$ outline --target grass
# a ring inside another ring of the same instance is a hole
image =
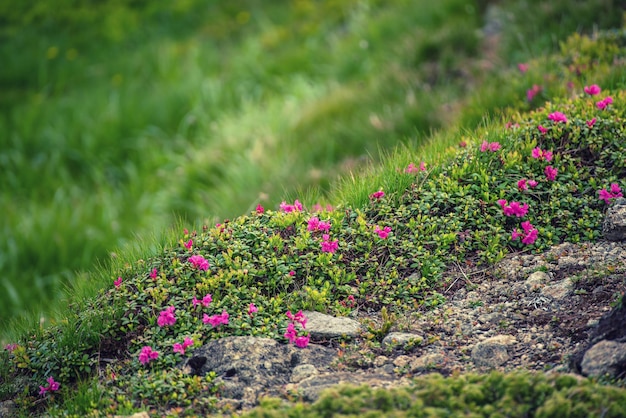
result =
[[[95,27],[91,36],[104,41],[104,49],[90,52],[88,41],[75,56],[60,33],[57,45],[39,45],[38,76],[31,79],[16,70],[2,75],[16,87],[2,95],[4,138],[0,157],[4,240],[1,250],[7,301],[2,303],[1,318],[24,316],[3,330],[3,343],[18,342],[19,350],[0,354],[0,399],[14,399],[23,413],[86,414],[95,409],[124,414],[140,409],[143,402],[162,412],[177,402],[199,413],[214,412],[213,376],[200,381],[183,377],[173,367],[178,358],[167,350],[186,334],[197,342],[226,335],[261,335],[283,339],[285,311],[309,308],[340,314],[347,313],[341,302],[351,294],[364,306],[401,312],[440,299],[429,293],[450,257],[491,264],[511,250],[540,251],[559,241],[597,240],[604,206],[596,192],[623,177],[622,136],[616,119],[623,117],[623,71],[613,60],[623,55],[623,33],[617,32],[594,41],[576,35],[561,45],[559,54],[532,61],[525,75],[511,65],[524,56],[511,49],[519,40],[547,52],[554,45],[539,47],[546,39],[511,22],[503,33],[499,65],[483,72],[476,29],[482,24],[481,11],[453,1],[434,3],[417,10],[407,2],[328,2],[326,10],[301,1],[262,10],[252,2],[204,10],[214,19],[203,23],[199,10],[186,27],[170,28],[169,37],[155,31],[164,15],[180,13],[161,4],[146,12],[146,24],[122,29]],[[318,214],[332,223],[331,238],[339,243],[338,254],[320,253],[320,234],[306,230],[309,213],[275,213],[278,202],[302,197],[309,209],[318,201],[336,204],[342,209]],[[509,239],[518,224],[500,213],[496,205],[481,207],[500,198],[531,202],[530,217],[540,236],[530,248]],[[230,324],[207,335],[200,311],[188,308],[190,295],[212,293],[214,301],[207,313],[231,312]],[[555,151],[556,183],[542,179],[543,164],[527,156],[535,145]],[[616,103],[600,115],[590,98],[581,97],[583,85],[599,83]],[[61,391],[32,408],[38,386],[50,375],[62,383]],[[193,269],[187,260],[191,252],[181,244],[190,239],[212,266],[209,274]],[[148,344],[164,353],[150,369],[142,368],[135,357],[141,347]],[[176,305],[177,326],[165,329],[155,325],[158,314],[168,305]],[[528,194],[517,191],[510,179],[532,176],[541,184]],[[173,386],[205,399],[191,405],[167,396]],[[8,27],[20,35],[4,51],[32,41],[22,21]],[[582,3],[571,11],[608,27],[614,21],[592,20],[607,4],[590,11]],[[501,157],[475,151],[482,140],[501,142]],[[103,350],[116,359],[101,379],[94,373]],[[551,111],[567,109],[568,125],[553,124],[546,118]],[[115,48],[130,48],[141,40],[142,47],[109,63]],[[411,175],[404,172],[409,163],[427,162],[428,171]],[[533,84],[542,84],[541,95],[529,103],[524,95]],[[392,234],[384,241],[373,233],[374,226],[391,226]],[[253,322],[243,312],[251,301],[260,308]],[[37,300],[51,302],[42,325]],[[565,208],[580,208],[583,219],[575,223]],[[222,227],[206,227],[217,218],[234,218]],[[520,128],[503,129],[502,120],[520,123]],[[457,243],[458,232],[471,231],[471,238]],[[379,188],[387,193],[380,201],[369,198]],[[520,11],[524,4],[512,2],[503,10]],[[540,122],[550,129],[543,138],[535,127]],[[260,201],[268,209],[263,215],[252,211]],[[105,259],[112,247],[126,244],[124,249]],[[124,282],[119,290],[110,285],[118,275]],[[105,375],[113,371],[124,378],[113,382]],[[100,267],[77,275],[100,258]],[[118,10],[129,19],[142,13]],[[596,115],[599,119],[591,129],[585,123]],[[102,396],[113,385],[117,397]],[[547,12],[536,20],[547,23],[551,15]],[[155,267],[159,273],[153,281],[147,275]],[[335,174],[351,172],[336,184]],[[409,286],[402,279],[417,271]],[[26,53],[14,65],[27,65]],[[76,24],[90,22],[88,17],[75,18]],[[22,315],[28,305],[36,314]],[[145,382],[157,382],[163,393]],[[537,113],[522,113],[544,105]],[[358,160],[366,152],[368,165]]]

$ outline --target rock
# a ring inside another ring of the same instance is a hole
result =
[[[395,346],[399,345],[402,346],[412,341],[419,340],[418,342],[423,341],[423,338],[419,335],[411,333],[391,332],[382,340],[382,347]]]
[[[404,355],[399,355],[393,362],[394,366],[402,368],[410,364],[412,360],[411,357]]]
[[[15,409],[15,405],[13,401],[9,400],[2,402],[0,402],[0,418],[9,418],[14,417],[16,413]]]
[[[244,337],[227,337],[222,339],[210,341],[203,346],[195,350],[192,357],[184,361],[181,366],[183,370],[190,374],[197,375],[204,375],[211,371],[217,373],[219,382],[223,384],[221,396],[227,398],[241,400],[240,407],[253,406],[260,395],[279,396],[278,389],[288,383],[294,376],[294,371],[297,379],[307,372],[312,373],[311,369],[306,367],[296,370],[296,366],[316,364],[315,370],[327,368],[334,359],[337,351],[314,344],[309,344],[308,348],[300,349],[293,345],[283,344],[268,338]]]
[[[550,278],[548,274],[542,271],[537,271],[533,273],[526,279],[526,284],[531,288],[535,288],[550,281]]]
[[[143,411],[145,412],[140,412],[130,415],[115,415],[114,418],[150,418],[150,416],[147,412]]]
[[[541,289],[541,294],[548,296],[558,301],[562,300],[571,294],[574,288],[574,284],[570,278],[567,278],[551,285],[545,287]]]
[[[293,370],[290,380],[291,382],[296,383],[300,382],[305,379],[318,374],[318,372],[314,365],[308,364],[304,364],[302,365],[296,366]]]
[[[626,199],[622,198],[619,198],[610,206],[604,219],[602,232],[605,238],[610,241],[621,241],[626,240]]]
[[[607,374],[613,377],[617,377],[626,372],[626,343],[622,343],[614,341],[608,341],[604,340],[596,344],[585,353],[581,365],[581,371],[583,375],[590,377],[599,377]]]
[[[429,353],[431,354],[426,354],[415,359],[411,362],[411,368],[413,372],[422,372],[440,368],[444,365],[445,359],[445,355],[442,353]]]
[[[312,339],[324,339],[344,337],[349,337],[353,338],[358,336],[361,331],[361,327],[360,323],[352,319],[344,317],[335,317],[318,312],[310,311],[305,311],[304,313],[308,320],[306,324],[306,330],[310,332]]]
[[[472,360],[477,366],[493,368],[497,367],[505,363],[509,359],[509,355],[506,347],[516,341],[513,337],[505,335],[497,335],[476,344],[471,353]]]

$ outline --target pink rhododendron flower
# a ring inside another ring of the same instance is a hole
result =
[[[418,172],[421,171],[425,171],[426,169],[426,165],[424,161],[420,162],[419,167],[414,165],[414,163],[410,163],[406,169],[405,168],[405,173],[413,174]]]
[[[288,325],[286,332],[285,331],[284,336],[290,343],[294,343],[297,337],[297,332],[293,323],[291,321]]]
[[[293,205],[288,204],[284,201],[279,205],[280,209],[284,211],[286,213],[288,213],[296,211],[302,211],[303,207],[301,203],[296,199]]]
[[[295,277],[296,272],[292,270],[288,272],[288,274],[293,277],[294,275]]]
[[[18,344],[14,343],[10,343],[5,345],[5,350],[9,351],[11,354],[18,346]]]
[[[221,314],[217,315],[210,316],[210,317],[206,314],[204,314],[203,321],[206,324],[211,324],[214,328],[219,326],[219,325],[223,324],[225,325],[229,323],[229,315],[224,309]]]
[[[248,310],[248,314],[251,316],[258,311],[258,308],[253,304],[255,303],[250,303],[249,306]]]
[[[590,128],[592,128],[596,122],[596,118],[595,117],[591,119],[592,120],[586,121],[587,126]]]
[[[309,231],[318,231],[316,230],[328,231],[331,227],[330,223],[325,221],[319,221],[318,217],[314,217],[310,219],[309,218],[307,229]]]
[[[186,354],[185,353],[186,348],[193,345],[194,344],[193,340],[189,337],[185,337],[185,338],[182,344],[178,343],[174,343],[173,346],[173,351],[176,352],[180,353],[182,355]]]
[[[306,336],[299,336],[295,338],[295,345],[300,348],[305,348],[308,346],[310,339],[308,335]]]
[[[382,198],[385,194],[384,191],[380,190],[376,192],[375,192],[370,195],[370,199],[378,199]]]
[[[118,288],[121,286],[122,282],[122,277],[118,277],[115,281],[114,279],[114,285],[117,289]]]
[[[529,185],[532,189],[533,188],[538,184],[536,181],[532,180],[527,180],[525,177],[517,182],[517,186],[520,191],[528,190],[527,189]]]
[[[260,204],[258,204],[256,208],[256,212],[260,214],[264,213],[264,207]]]
[[[522,74],[528,71],[529,65],[525,63],[518,63],[517,66],[519,70]]]
[[[49,377],[47,380],[48,385],[44,387],[45,386],[40,386],[40,390],[39,395],[44,396],[45,396],[46,392],[51,391],[56,391],[59,389],[60,385],[58,382],[54,381],[53,377]]]
[[[610,191],[605,190],[607,189],[602,189],[598,191],[600,200],[604,200],[606,204],[610,204],[611,203],[611,199],[616,199],[622,197],[623,197],[621,190],[618,184],[613,182],[610,186]]]
[[[391,228],[387,226],[382,229],[377,225],[376,224],[374,232],[382,239],[386,239],[391,231]]]
[[[556,122],[562,122],[567,123],[567,117],[562,113],[557,111],[548,115],[548,118],[553,121]]]
[[[153,360],[157,359],[159,355],[158,351],[153,351],[152,347],[148,346],[144,346],[141,350],[140,354],[139,355],[139,361],[144,365]]]
[[[541,134],[545,134],[547,133],[547,129],[541,125],[537,125],[539,126],[537,127]]]
[[[324,209],[321,204],[317,203],[313,206],[313,212],[320,212],[324,211],[331,212],[333,211],[333,209],[332,205],[329,204],[328,203]]]
[[[156,279],[156,278],[158,274],[158,272],[156,268],[154,268],[151,272],[149,276],[151,277],[149,278],[155,279]]]
[[[536,187],[538,184],[538,182],[534,180],[528,180],[528,185],[532,188]]]
[[[593,85],[584,87],[584,92],[587,94],[592,96],[595,95],[599,94],[601,92],[601,88],[598,85],[594,84]]]
[[[497,201],[497,202],[501,207],[505,216],[513,216],[522,217],[526,215],[529,207],[528,204],[523,204],[523,205],[518,202],[513,201],[509,205],[505,199],[501,199]]]
[[[189,257],[188,261],[195,267],[200,270],[204,270],[206,271],[211,266],[208,262],[203,256],[199,255],[194,255],[190,257]]]
[[[522,243],[526,245],[533,244],[536,240],[538,236],[538,230],[534,228],[534,226],[527,221],[521,223],[521,225],[523,232],[521,232],[516,229],[512,232],[512,240],[516,240],[522,237]]]
[[[286,315],[291,321],[300,323],[304,329],[306,326],[307,318],[303,313],[301,309],[299,312],[294,315],[289,311],[286,312]]]
[[[527,90],[527,99],[530,103],[538,93],[542,91],[542,87],[537,85],[533,85],[533,86],[531,89]]]
[[[607,96],[607,97],[600,101],[596,102],[596,106],[600,109],[602,110],[606,108],[609,105],[613,103],[613,98],[612,100],[611,96]]]
[[[176,319],[174,313],[175,307],[171,306],[160,312],[159,318],[157,320],[157,324],[161,327],[168,325],[174,325],[176,321]]]
[[[487,141],[483,141],[480,148],[481,152],[484,152],[489,151],[494,152],[500,149],[501,147],[500,143],[498,142],[494,142],[488,143]]]
[[[192,302],[193,308],[197,305],[201,304],[205,307],[208,307],[212,301],[212,296],[211,294],[207,294],[201,299],[203,300],[198,300],[195,296],[193,297]]]
[[[321,246],[322,252],[327,252],[334,253],[338,248],[338,240],[330,241],[330,238],[328,234],[324,234],[323,237],[323,241],[322,239]]]
[[[519,123],[507,122],[506,121],[505,128],[508,129],[519,128]]]
[[[547,180],[552,181],[554,181],[555,180],[558,173],[558,170],[555,168],[551,166],[547,166],[544,171],[545,171],[545,173]]]
[[[539,159],[544,159],[549,162],[550,161],[551,161],[553,157],[553,153],[550,151],[546,150],[542,150],[538,147],[537,147],[533,149],[531,154],[532,158]]]
[[[193,244],[193,240],[191,239],[188,240],[188,241],[184,243],[184,246],[188,249],[192,249]]]

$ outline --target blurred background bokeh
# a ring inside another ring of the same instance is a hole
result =
[[[177,222],[192,226],[237,216],[260,204],[273,209],[284,199],[306,195],[307,204],[328,202],[336,176],[357,171],[397,144],[413,146],[438,129],[454,124],[468,129],[497,114],[500,105],[512,99],[495,93],[483,100],[475,112],[463,111],[467,96],[479,84],[489,82],[489,73],[550,52],[570,32],[620,26],[623,5],[618,1],[327,0],[93,0],[17,1],[0,0],[0,332],[11,319],[30,311],[44,311],[82,276],[77,273],[107,264],[113,255],[140,237],[167,229]]]

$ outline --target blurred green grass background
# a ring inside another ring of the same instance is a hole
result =
[[[46,312],[82,275],[76,273],[108,263],[113,253],[152,233],[160,233],[175,224],[198,225],[236,216],[262,204],[272,208],[287,197],[309,196],[307,204],[332,202],[334,180],[341,174],[355,173],[396,145],[417,146],[433,132],[453,125],[466,130],[497,114],[502,106],[524,97],[524,85],[501,88],[507,79],[497,71],[558,48],[558,41],[572,32],[620,25],[622,7],[618,1],[542,1],[312,0],[175,0],[72,0],[12,2],[1,0],[0,5],[0,330],[27,311]],[[496,33],[497,49],[489,52],[488,31]]]

